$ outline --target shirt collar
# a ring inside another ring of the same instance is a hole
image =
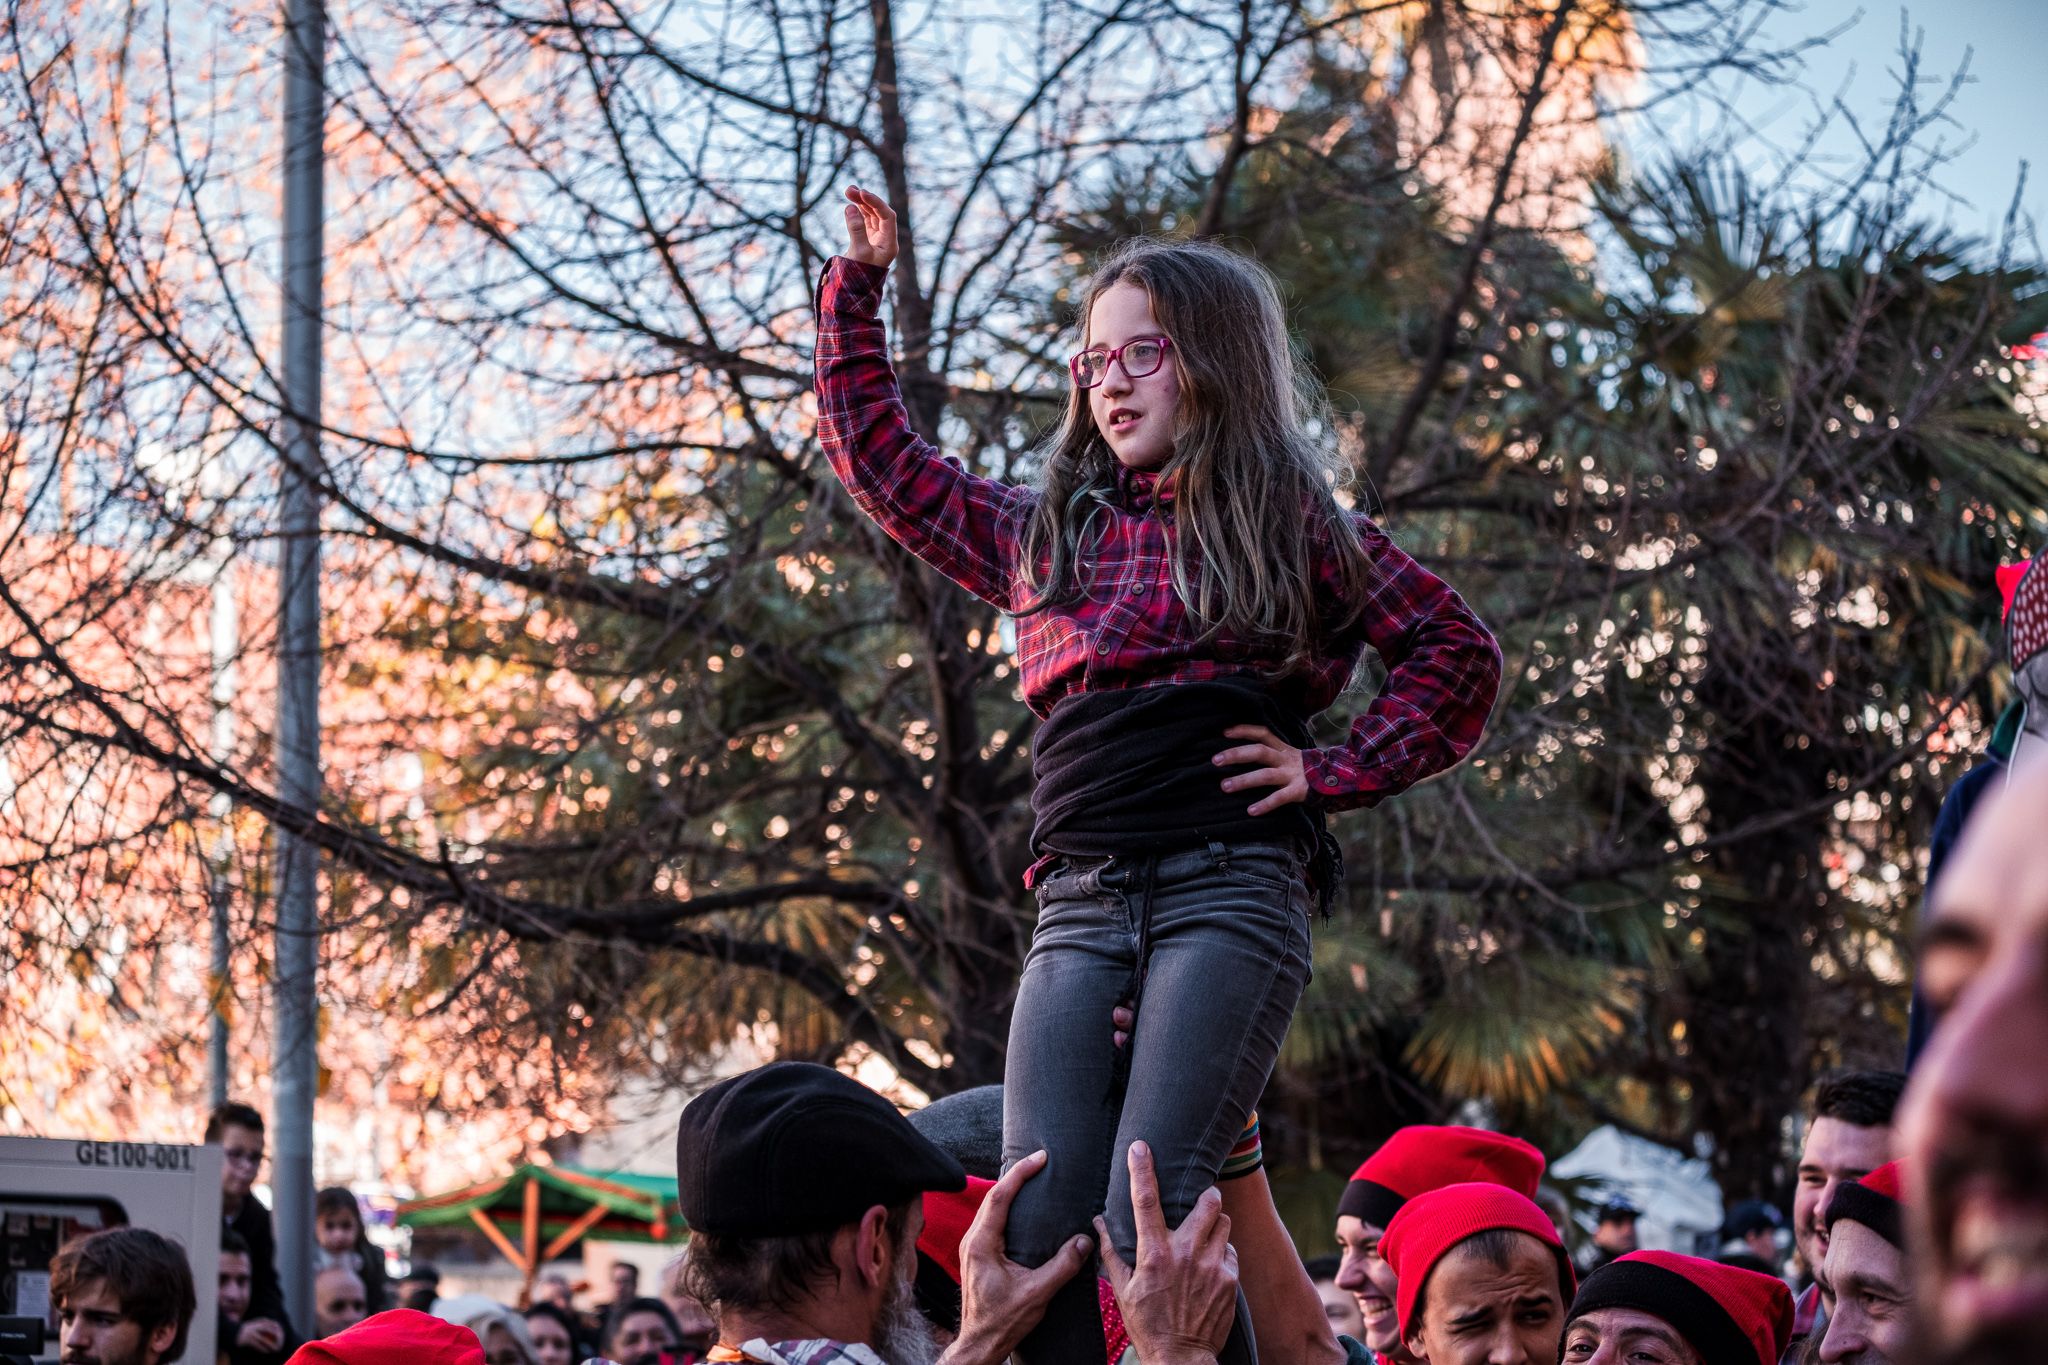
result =
[[[712,1350],[710,1360],[753,1362],[757,1365],[786,1365],[792,1353],[803,1360],[850,1362],[854,1365],[886,1365],[868,1346],[817,1339],[771,1343],[761,1339],[753,1339],[736,1348],[721,1343]]]
[[[1118,462],[1115,466],[1121,499],[1131,512],[1141,515],[1157,506],[1163,509],[1170,507],[1174,500],[1178,475],[1163,478],[1159,469],[1136,469]]]

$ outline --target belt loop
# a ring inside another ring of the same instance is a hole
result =
[[[1228,874],[1229,868],[1229,851],[1227,846],[1213,838],[1206,841],[1208,855],[1212,866],[1216,871]]]

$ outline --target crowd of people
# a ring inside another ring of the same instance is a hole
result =
[[[1402,1128],[1356,1170],[1331,1216],[1333,1255],[1302,1262],[1267,1188],[1254,1118],[1217,1182],[1171,1223],[1145,1142],[1125,1151],[1136,1254],[1120,1254],[1102,1221],[1037,1267],[1013,1260],[1005,1240],[1010,1209],[1048,1158],[1003,1162],[1000,1086],[949,1097],[908,1116],[846,1075],[810,1063],[778,1062],[722,1082],[685,1107],[677,1136],[678,1200],[692,1236],[660,1296],[643,1296],[633,1266],[615,1266],[601,1312],[578,1312],[567,1279],[543,1276],[523,1309],[471,1294],[444,1295],[433,1267],[418,1263],[393,1283],[346,1190],[319,1194],[315,1321],[296,1325],[284,1310],[271,1217],[250,1191],[264,1154],[264,1121],[248,1106],[224,1105],[205,1130],[224,1155],[218,1286],[203,1306],[183,1249],[149,1229],[116,1226],[69,1243],[49,1268],[64,1365],[155,1365],[180,1359],[195,1312],[215,1311],[224,1365],[563,1365],[591,1358],[641,1365],[750,1361],[762,1365],[989,1365],[1007,1360],[1063,1286],[1094,1278],[1106,1365],[1213,1365],[1240,1319],[1267,1365],[1621,1365],[2032,1365],[2048,1351],[2048,849],[2037,814],[2048,802],[2048,767],[1988,797],[1929,906],[1920,978],[1935,1027],[1912,1075],[1862,1071],[1824,1079],[1808,1103],[1789,1219],[1766,1202],[1730,1206],[1712,1257],[1636,1247],[1637,1205],[1609,1199],[1576,1261],[1541,1190],[1544,1154],[1513,1135],[1451,1125]]]
[[[517,1308],[443,1289],[427,1265],[391,1285],[348,1190],[321,1191],[312,1322],[287,1315],[270,1218],[250,1193],[265,1139],[256,1110],[225,1105],[205,1133],[224,1153],[218,1340],[227,1365],[411,1362],[558,1365],[591,1355],[632,1365],[996,1365],[1340,1365],[1782,1365],[2022,1365],[2048,1357],[2048,1013],[2048,765],[2031,758],[2048,738],[2048,572],[2004,575],[2019,736],[1960,784],[1941,814],[1914,998],[1914,1072],[1832,1076],[1811,1097],[1789,1220],[1766,1200],[1734,1204],[1711,1248],[1641,1249],[1636,1203],[1610,1198],[1576,1259],[1543,1187],[1544,1153],[1516,1136],[1467,1127],[1405,1127],[1359,1167],[1332,1214],[1333,1265],[1304,1265],[1266,1187],[1256,1106],[1309,973],[1309,921],[1342,885],[1342,859],[1327,816],[1371,805],[1462,760],[1482,733],[1503,667],[1499,644],[1459,596],[1331,492],[1334,474],[1270,273],[1214,243],[1133,239],[1111,252],[1083,292],[1072,388],[1042,489],[984,480],[944,456],[908,422],[879,313],[899,248],[895,210],[858,187],[847,190],[848,251],[827,265],[816,295],[817,437],[836,474],[879,531],[1017,621],[1024,697],[1043,721],[1032,740],[1036,927],[1018,985],[1004,1085],[948,1097],[910,1116],[836,1070],[777,1062],[716,1085],[683,1109],[675,1158],[689,1246],[664,1294],[645,1297],[626,1267],[601,1315],[580,1314],[558,1280]],[[67,1247],[51,1271],[67,1365],[150,1365],[177,1358],[197,1303],[179,1249],[146,1230],[113,1228]],[[1341,694],[1369,644],[1388,675],[1343,744],[1315,748],[1307,724]]]
[[[615,1266],[602,1312],[578,1312],[568,1280],[550,1275],[519,1310],[473,1294],[445,1295],[430,1265],[390,1282],[347,1191],[320,1193],[315,1322],[294,1325],[284,1309],[270,1215],[249,1191],[265,1149],[261,1115],[239,1104],[215,1112],[205,1134],[224,1154],[218,1286],[203,1309],[183,1249],[146,1228],[112,1227],[65,1245],[49,1269],[64,1365],[157,1365],[181,1358],[195,1312],[217,1312],[220,1363],[313,1365],[563,1365],[593,1357],[635,1365],[747,1361],[771,1365],[994,1365],[1009,1358],[1058,1290],[1094,1278],[1105,1365],[1213,1365],[1240,1320],[1268,1365],[1585,1365],[2030,1365],[2048,1348],[2048,842],[2039,838],[2048,767],[1989,797],[1930,904],[1921,979],[1935,1025],[1913,1075],[1864,1071],[1827,1078],[1808,1104],[1789,1222],[1767,1202],[1730,1207],[1714,1257],[1636,1247],[1637,1206],[1609,1200],[1576,1263],[1541,1191],[1544,1154],[1513,1135],[1454,1125],[1400,1129],[1354,1172],[1331,1217],[1332,1255],[1303,1263],[1272,1202],[1252,1121],[1218,1181],[1170,1223],[1147,1144],[1125,1151],[1136,1254],[1120,1254],[1102,1221],[1037,1267],[1013,1260],[1005,1241],[1010,1209],[1048,1158],[1003,1163],[1000,1086],[949,1097],[909,1116],[847,1076],[811,1063],[777,1062],[720,1083],[684,1108],[676,1142],[678,1201],[692,1236],[661,1296],[642,1296],[634,1267]]]
[[[662,1298],[641,1295],[638,1267],[622,1260],[609,1268],[610,1299],[580,1311],[575,1304],[575,1286],[560,1273],[540,1276],[528,1305],[512,1309],[479,1294],[443,1294],[438,1268],[418,1260],[395,1282],[389,1275],[384,1252],[369,1239],[359,1199],[345,1187],[324,1188],[315,1196],[312,1322],[294,1324],[286,1310],[277,1268],[274,1229],[270,1213],[250,1192],[265,1155],[265,1123],[259,1111],[245,1104],[229,1102],[210,1115],[204,1139],[223,1150],[222,1225],[220,1234],[216,1365],[285,1365],[310,1345],[341,1339],[363,1322],[395,1309],[434,1316],[471,1332],[489,1365],[569,1365],[590,1358],[690,1365],[708,1348],[711,1323],[701,1306],[673,1289]],[[152,1359],[147,1353],[68,1349],[64,1359],[86,1365],[127,1365]]]

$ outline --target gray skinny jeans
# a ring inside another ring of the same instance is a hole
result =
[[[1063,859],[1038,886],[1039,919],[1024,966],[1009,1039],[1004,1094],[1004,1168],[1041,1148],[1049,1153],[1048,1167],[1024,1186],[1011,1210],[1006,1241],[1011,1258],[1035,1267],[1103,1212],[1118,1253],[1131,1264],[1136,1249],[1126,1152],[1140,1138],[1153,1152],[1165,1220],[1176,1227],[1210,1186],[1262,1093],[1310,971],[1310,894],[1299,854],[1287,843],[1210,844],[1205,847],[1151,858]],[[1082,1274],[1058,1291],[1043,1321],[1015,1353],[1022,1365],[1097,1365],[1105,1356],[1093,1275]],[[1256,1358],[1243,1298],[1222,1365],[1250,1365]],[[1119,1057],[1111,1036],[1111,1010],[1135,995],[1139,1003],[1126,1057]]]

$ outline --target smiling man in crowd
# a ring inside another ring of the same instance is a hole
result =
[[[1933,894],[1919,967],[1919,983],[1937,1021],[1900,1113],[1900,1145],[1909,1176],[1905,1204],[1919,1343],[1907,1357],[1921,1365],[2039,1365],[2048,1351],[2048,1145],[2048,912],[2047,763],[2018,770],[1974,815]]]
[[[1399,1280],[1380,1246],[1388,1225],[1409,1200],[1453,1184],[1476,1182],[1497,1184],[1532,1199],[1546,1164],[1540,1150],[1519,1139],[1487,1130],[1457,1126],[1413,1125],[1396,1131],[1373,1155],[1358,1167],[1339,1200],[1335,1236],[1342,1255],[1334,1283],[1354,1297],[1364,1326],[1363,1342],[1384,1365],[1405,1365],[1409,1360],[1396,1307]]]
[[[277,1348],[271,1349],[239,1343],[240,1327],[248,1315],[252,1294],[253,1272],[248,1246],[235,1231],[223,1228],[218,1259],[217,1346],[217,1365],[281,1365],[300,1343],[295,1339],[287,1339]]]
[[[1824,1332],[1833,1294],[1824,1278],[1827,1237],[1825,1214],[1830,1199],[1842,1183],[1860,1178],[1893,1159],[1893,1116],[1906,1080],[1901,1072],[1863,1071],[1838,1074],[1824,1079],[1814,1091],[1799,1162],[1793,1205],[1793,1230],[1796,1247],[1813,1281],[1796,1300],[1792,1339],[1785,1356],[1787,1365],[1797,1361],[1809,1336],[1816,1339]]]
[[[1825,1274],[1834,1294],[1834,1308],[1818,1346],[1818,1359],[1826,1365],[1893,1365],[1904,1358],[1910,1326],[1910,1293],[1904,1244],[1901,1164],[1895,1161],[1837,1189],[1827,1211],[1829,1239]]]

